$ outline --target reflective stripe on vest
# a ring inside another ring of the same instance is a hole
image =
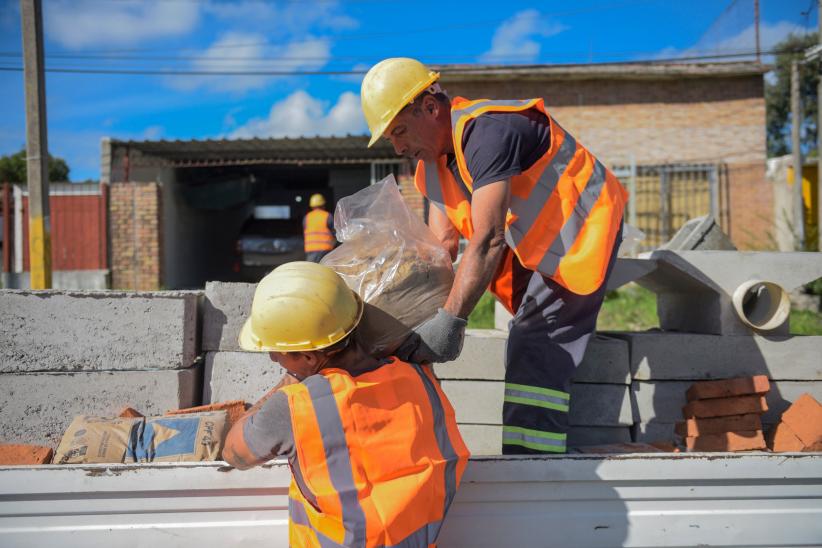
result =
[[[443,211],[464,237],[470,238],[473,231],[470,216],[470,195],[473,191],[473,180],[468,170],[462,147],[463,134],[467,124],[476,117],[489,112],[517,112],[534,108],[547,116],[550,127],[550,145],[545,154],[523,173],[510,178],[510,207],[506,220],[506,242],[524,267],[551,278],[576,294],[589,294],[597,290],[603,283],[611,253],[627,199],[627,192],[611,172],[557,123],[545,110],[542,99],[515,101],[466,100],[457,97],[452,104],[452,134],[460,181],[446,166],[443,156],[435,167],[419,162],[415,178],[416,187]],[[459,203],[459,189],[466,189],[469,195],[464,204]],[[508,306],[511,295],[498,295],[501,301]]]
[[[305,217],[304,236],[304,252],[330,251],[334,248],[335,238],[328,227],[328,221],[331,213],[321,209],[316,209],[309,212]]]
[[[435,541],[440,531],[442,520],[451,504],[468,457],[468,452],[458,432],[453,410],[431,375],[417,365],[395,360],[394,364],[354,377],[334,368],[283,389],[289,399],[297,453],[291,464],[295,476],[289,494],[292,545],[302,545],[300,539],[310,538],[309,546],[427,546]],[[391,401],[393,396],[405,406],[411,404],[417,408],[412,417],[423,417],[423,430],[416,435],[424,444],[426,434],[436,446],[427,448],[429,466],[419,471],[419,451],[423,448],[418,439],[409,439],[407,450],[417,455],[406,463],[391,460],[370,464],[369,458],[359,458],[363,449],[357,443],[367,431],[369,457],[381,452],[372,445],[384,435],[390,450],[396,451],[396,435],[408,436],[412,429],[400,419],[394,424],[385,421],[386,412],[394,413],[393,408],[379,410],[372,425],[368,423],[368,401]],[[391,466],[412,468],[414,480],[398,483],[406,486],[401,492],[392,492],[395,478],[385,484],[384,477],[412,476],[400,469],[391,470]],[[326,493],[315,492],[311,489],[326,489],[330,485],[338,503]],[[357,403],[356,421],[352,421],[350,414],[349,403]],[[442,501],[431,500],[431,493],[442,493]],[[396,511],[398,515],[387,515],[385,511]],[[356,430],[346,432],[346,424]],[[377,389],[388,392],[378,396]],[[405,500],[401,509],[395,506]],[[416,522],[411,530],[409,520]],[[430,482],[443,483],[439,487]]]

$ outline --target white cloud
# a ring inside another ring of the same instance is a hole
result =
[[[754,24],[735,34],[724,38],[712,39],[703,38],[693,46],[683,49],[668,47],[658,52],[654,57],[658,59],[671,59],[679,57],[695,57],[718,54],[741,54],[755,51],[756,43]],[[775,45],[787,38],[789,34],[804,34],[815,30],[786,21],[781,21],[774,23],[761,23],[760,28],[760,51],[771,51]],[[732,60],[743,60],[747,57],[740,57]],[[751,54],[749,59],[753,59],[755,55]]]
[[[338,8],[342,5],[338,2],[325,2],[313,3],[309,6],[301,2],[290,2],[280,3],[255,0],[247,0],[231,3],[216,1],[207,2],[204,7],[207,13],[223,20],[242,23],[243,27],[248,29],[250,25],[258,29],[264,25],[267,33],[297,36],[313,28],[320,28],[334,30],[344,30],[358,27],[359,23],[354,19],[341,13]]]
[[[273,105],[267,117],[253,119],[235,130],[228,136],[232,138],[273,137],[324,136],[355,134],[364,134],[367,130],[361,109],[359,96],[351,92],[342,93],[335,104],[329,108],[327,103],[313,97],[303,90],[298,90],[283,100]]]
[[[310,37],[280,46],[270,44],[264,35],[229,32],[223,35],[206,50],[197,55],[197,59],[191,63],[191,69],[203,71],[248,72],[281,72],[318,70],[324,66],[330,57],[330,45],[327,39]],[[185,77],[180,79],[170,77],[168,81],[172,87],[185,90],[204,88],[215,91],[242,92],[266,87],[273,80],[282,76],[261,75],[254,75]]]
[[[487,63],[497,63],[505,61],[511,61],[530,62],[538,59],[541,46],[537,39],[548,37],[561,33],[568,28],[564,25],[547,21],[537,10],[529,9],[517,13],[502,23],[496,30],[492,38],[491,49],[480,56],[479,61]]]
[[[44,14],[45,35],[47,39],[54,41],[67,48],[76,49],[92,46],[118,46],[139,44],[148,40],[183,35],[188,33],[196,27],[199,21],[199,6],[194,2],[167,2],[160,0],[147,0],[143,2],[102,2],[90,0],[57,0],[45,3]]]

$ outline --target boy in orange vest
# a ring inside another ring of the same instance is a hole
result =
[[[309,204],[311,211],[303,218],[304,244],[304,249],[307,261],[318,263],[329,252],[334,249],[336,242],[332,215],[324,209],[326,202],[323,194],[315,193],[310,197]]]
[[[452,408],[429,367],[390,358],[380,361],[364,353],[352,335],[363,313],[362,301],[331,268],[308,262],[294,262],[279,267],[258,283],[249,317],[238,339],[243,350],[266,352],[287,371],[290,381],[264,395],[228,433],[223,452],[224,460],[242,470],[280,456],[288,458],[293,473],[289,496],[289,546],[433,546],[458,486],[469,455],[458,430]]]

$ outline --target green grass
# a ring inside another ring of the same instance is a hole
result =
[[[656,310],[656,297],[652,292],[634,284],[629,285],[607,294],[597,321],[597,331],[643,331],[659,327],[659,321]],[[822,313],[793,309],[790,318],[790,333],[798,335],[822,335]],[[494,329],[494,299],[490,293],[485,293],[469,317],[468,327],[478,329]]]
[[[477,329],[494,329],[494,305],[495,299],[491,293],[486,292],[481,298],[468,319],[468,328]]]

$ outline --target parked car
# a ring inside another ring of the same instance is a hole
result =
[[[289,207],[287,206],[263,206],[255,208],[255,215],[248,219],[242,227],[236,243],[236,250],[237,254],[234,269],[243,281],[252,282],[257,282],[269,272],[281,264],[293,261],[304,260],[303,239],[301,223],[292,219],[274,218],[266,218],[264,207]]]

